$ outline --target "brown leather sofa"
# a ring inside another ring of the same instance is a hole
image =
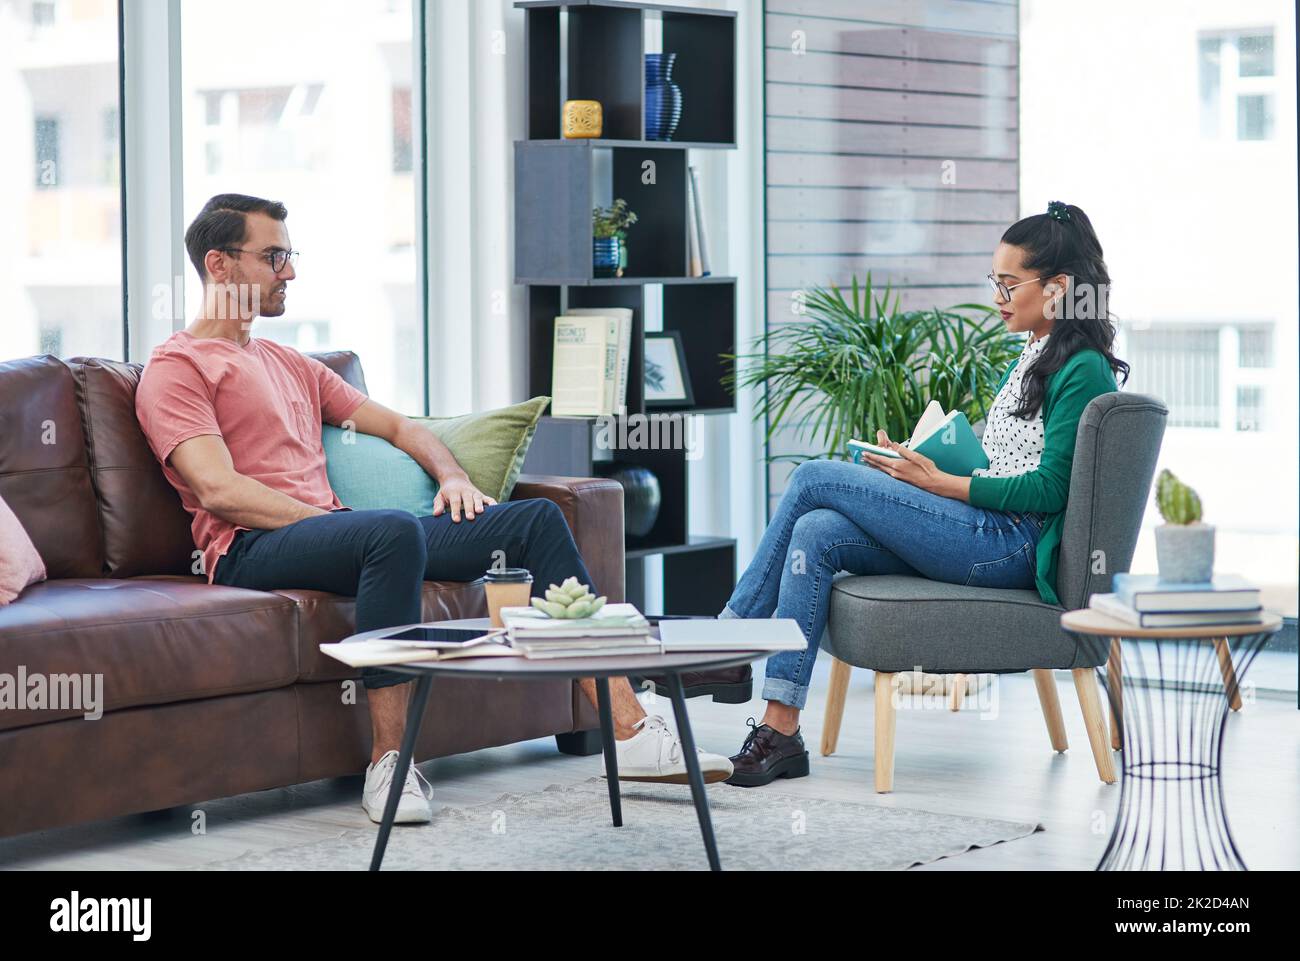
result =
[[[321,654],[317,645],[353,634],[354,599],[308,590],[253,591],[208,584],[196,571],[189,519],[149,449],[133,412],[141,366],[99,359],[40,356],[0,364],[0,494],[16,513],[45,561],[49,577],[0,610],[0,674],[103,674],[103,717],[89,721],[76,711],[0,709],[0,836],[169,807],[363,771],[369,759],[371,731],[363,686],[343,683],[358,673]],[[591,753],[597,714],[570,682],[436,681],[416,753],[420,760],[551,735],[572,753]],[[613,480],[523,475],[512,499],[543,497],[560,504],[597,586],[612,600],[622,600],[624,588],[622,488]],[[423,617],[434,620],[486,615],[481,583],[425,582]],[[360,390],[366,387],[358,358],[349,351],[315,355]],[[344,692],[354,686],[356,704],[345,703]]]

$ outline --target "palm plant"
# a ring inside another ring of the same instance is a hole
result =
[[[807,321],[785,325],[753,340],[750,353],[722,355],[734,365],[722,382],[733,387],[766,386],[754,418],[768,416],[768,441],[783,426],[794,426],[801,440],[809,439],[825,448],[820,457],[847,459],[846,442],[854,437],[874,441],[876,428],[884,428],[892,440],[906,440],[930,400],[937,400],[947,410],[960,409],[973,424],[985,418],[1004,369],[1021,351],[1023,339],[1007,331],[996,311],[984,304],[963,304],[944,309],[899,311],[899,297],[887,287],[879,297],[869,274],[863,284],[853,277],[850,302],[836,285],[814,288],[806,298]],[[769,460],[806,460],[808,455],[774,455]]]

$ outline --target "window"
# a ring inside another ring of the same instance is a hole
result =
[[[1080,204],[1098,231],[1112,283],[1110,306],[1121,325],[1116,354],[1133,366],[1124,390],[1160,396],[1170,410],[1155,469],[1168,469],[1195,487],[1215,528],[1215,570],[1238,573],[1262,585],[1266,604],[1296,615],[1296,557],[1300,544],[1297,439],[1300,434],[1300,341],[1296,236],[1294,3],[1264,0],[1246,6],[1161,0],[1107,7],[1083,23],[1076,5],[1049,0],[1020,0],[1020,212],[1037,214],[1052,198]],[[1106,45],[1109,68],[1084,74],[1062,71],[1053,41],[1066,33],[1079,48]],[[1157,571],[1153,530],[1161,519],[1149,499],[1130,570]],[[1059,147],[1081,130],[1125,150],[1065,152]],[[1057,109],[1064,102],[1073,105],[1066,118]]]
[[[49,27],[55,23],[56,15],[56,3],[52,0],[32,0],[31,7],[31,22],[34,27]]]
[[[412,135],[412,92],[410,87],[394,88],[392,93],[393,113],[393,171],[397,173],[408,173],[412,171],[414,150]]]
[[[292,40],[300,33],[301,3],[268,4],[261,0],[226,0],[219,4],[184,3],[181,34],[185,217],[187,224],[211,195],[227,192],[250,194],[284,202],[293,246],[302,251],[284,316],[257,320],[252,333],[304,350],[349,349],[358,352],[377,400],[408,414],[424,411],[422,337],[414,241],[417,209],[409,95],[414,76],[413,11],[409,0],[327,0],[312,4],[310,44]],[[187,270],[186,312],[192,316],[201,296],[196,275]],[[231,36],[230,43],[213,42],[238,23],[257,23],[258,29]]]
[[[1241,31],[1203,35],[1198,39],[1198,70],[1202,136],[1211,139],[1234,136],[1241,141],[1272,140],[1274,117],[1274,45],[1272,31]]]
[[[36,159],[35,184],[39,189],[50,189],[58,186],[59,168],[59,121],[57,117],[37,117],[35,121],[35,137]]]
[[[1236,430],[1241,431],[1256,431],[1264,429],[1265,405],[1265,389],[1259,386],[1244,385],[1237,388],[1236,417]]]
[[[237,158],[241,169],[261,171],[315,170],[326,164],[319,129],[313,121],[323,84],[313,83],[288,86],[228,90],[205,90],[198,93],[203,105],[205,169],[209,175],[222,175],[225,164]]]
[[[1169,408],[1168,427],[1217,428],[1219,423],[1219,332],[1217,327],[1178,327],[1162,325],[1127,331],[1124,358],[1132,367],[1127,389],[1161,398]]]
[[[1133,367],[1126,389],[1161,397],[1170,409],[1167,427],[1218,428],[1230,423],[1235,431],[1264,430],[1269,375],[1273,365],[1272,349],[1273,327],[1253,325],[1187,325],[1161,324],[1143,328],[1124,328],[1121,355]],[[1233,406],[1225,413],[1225,403]]]
[[[15,162],[0,166],[0,189],[5,197],[5,217],[0,229],[0,298],[6,313],[0,327],[0,360],[42,354],[124,357],[120,185],[117,161],[108,162],[106,140],[112,127],[112,154],[117,152],[119,50],[117,4],[111,0],[81,0],[68,4],[22,0],[0,0],[0,35],[6,52],[0,58],[0,112],[5,116],[6,149]]]
[[[101,144],[102,148],[100,172],[100,182],[107,185],[118,184],[120,177],[120,132],[121,128],[119,108],[115,105],[107,108],[103,111],[103,120]]]

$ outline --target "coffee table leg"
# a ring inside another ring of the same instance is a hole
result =
[[[621,800],[609,685],[607,678],[599,678],[595,681],[604,757],[613,825],[617,827],[622,826]]]
[[[682,743],[691,791],[711,871],[721,871],[704,783],[697,755],[680,677],[676,672],[667,673],[667,680],[674,708],[679,737]]]
[[[409,705],[403,739],[372,858],[370,871],[379,871],[382,862],[398,804],[411,761],[432,683],[432,675],[423,674],[416,683],[416,688]]]

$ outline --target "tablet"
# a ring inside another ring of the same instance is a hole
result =
[[[486,632],[482,629],[428,626],[423,626],[409,629],[375,639],[380,641],[398,643],[413,647],[450,650],[463,649],[500,638],[504,633],[504,629],[494,629]]]

